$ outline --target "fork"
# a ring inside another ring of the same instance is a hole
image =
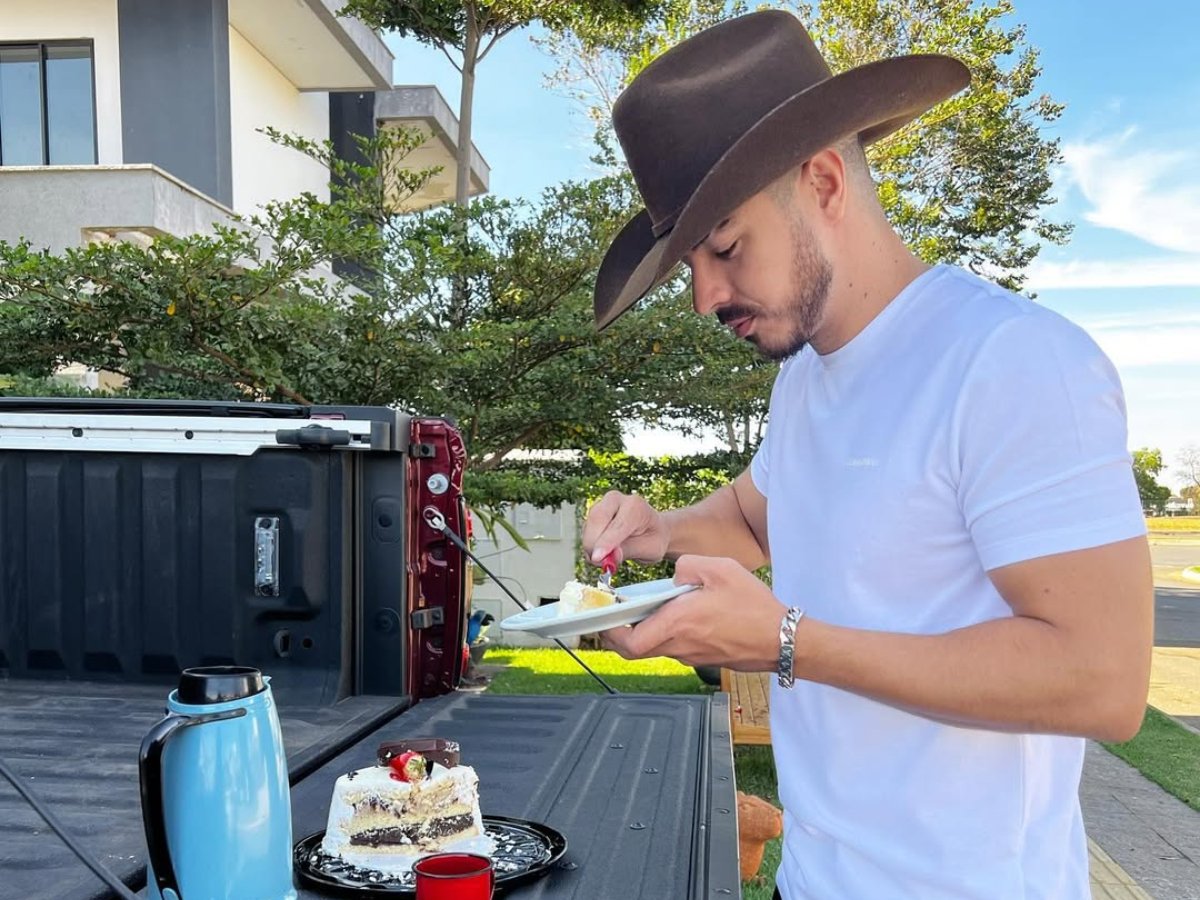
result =
[[[611,583],[612,574],[614,574],[618,566],[618,550],[614,549],[604,557],[601,564],[602,572],[598,580],[599,585],[610,592],[614,592]]]

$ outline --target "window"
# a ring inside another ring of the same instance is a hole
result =
[[[92,50],[91,42],[0,44],[0,165],[46,165],[95,164],[96,150]]]

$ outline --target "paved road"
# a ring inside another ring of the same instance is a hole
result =
[[[1194,545],[1152,544],[1152,556],[1156,581],[1156,604],[1155,645],[1160,646],[1200,647],[1200,583],[1194,587],[1167,580],[1167,576],[1188,566],[1200,565],[1200,542]]]
[[[1157,586],[1155,590],[1156,602],[1155,633],[1155,645],[1166,647],[1200,647],[1200,589],[1194,588]]]
[[[1200,565],[1200,539],[1193,543],[1184,544],[1156,543],[1151,543],[1152,558],[1156,574],[1164,574],[1171,571],[1177,572],[1188,566]]]

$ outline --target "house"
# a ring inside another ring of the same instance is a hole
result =
[[[556,601],[565,583],[574,578],[580,537],[578,508],[573,504],[539,507],[521,502],[506,508],[505,517],[528,547],[523,549],[502,526],[497,525],[492,536],[476,525],[474,551],[491,572],[529,609]],[[488,632],[489,639],[495,643],[518,646],[553,646],[553,641],[518,631],[505,631],[500,624],[504,619],[521,611],[521,607],[508,596],[503,589],[476,569],[471,599],[472,609],[489,612],[496,620]],[[570,646],[578,646],[579,638],[568,638],[563,641]]]
[[[317,140],[330,139],[342,154],[354,148],[351,136],[400,125],[422,129],[428,139],[410,158],[412,167],[443,166],[441,174],[397,209],[417,209],[453,198],[458,121],[434,86],[392,87],[392,54],[379,35],[358,20],[337,16],[338,0],[0,0],[0,241],[24,240],[53,251],[99,239],[152,239],[154,235],[204,233],[234,212],[248,214],[268,201],[294,197],[305,191],[328,197],[328,175],[322,167],[293,150],[275,144],[257,129],[269,126]],[[474,147],[470,182],[474,193],[486,192],[490,170]]]
[[[1194,502],[1190,499],[1185,499],[1177,495],[1171,495],[1164,505],[1164,513],[1169,516],[1182,515],[1191,515],[1194,511]]]
[[[509,528],[520,536],[526,547],[521,547],[504,527],[498,524],[490,535],[477,525],[474,530],[475,552],[491,572],[529,609],[557,601],[565,583],[575,578],[577,560],[581,552],[582,510],[576,504],[565,502],[557,506],[536,506],[526,503],[508,504],[503,512]],[[492,614],[496,621],[487,636],[496,643],[518,646],[554,646],[554,641],[518,631],[505,631],[501,626],[503,619],[521,612],[522,607],[512,600],[503,589],[476,568],[472,607]],[[512,460],[577,461],[584,455],[579,451],[563,450],[527,449],[508,452],[507,458]],[[568,638],[563,641],[570,646],[578,646],[579,638]]]
[[[235,213],[250,214],[268,201],[292,198],[306,192],[328,199],[328,172],[316,162],[273,142],[259,130],[268,126],[316,140],[331,140],[342,156],[355,150],[352,136],[400,126],[419,129],[427,138],[404,162],[413,168],[443,167],[417,195],[397,201],[397,211],[416,210],[454,198],[458,121],[435,86],[392,86],[392,53],[378,34],[358,20],[337,16],[338,0],[0,0],[0,241],[22,241],[55,252],[99,240],[150,240],[159,235],[205,234]],[[86,388],[112,387],[113,379],[72,364],[58,374]],[[475,195],[487,191],[490,168],[473,146],[470,184]]]

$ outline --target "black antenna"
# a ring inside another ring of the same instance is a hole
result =
[[[506,585],[469,549],[461,538],[451,530],[440,511],[433,507],[427,507],[424,511],[424,517],[427,524],[450,540],[490,577],[514,602],[521,610],[528,610],[528,606],[518,599]],[[594,671],[558,638],[553,638],[556,644],[567,653],[610,694],[619,693]]]

